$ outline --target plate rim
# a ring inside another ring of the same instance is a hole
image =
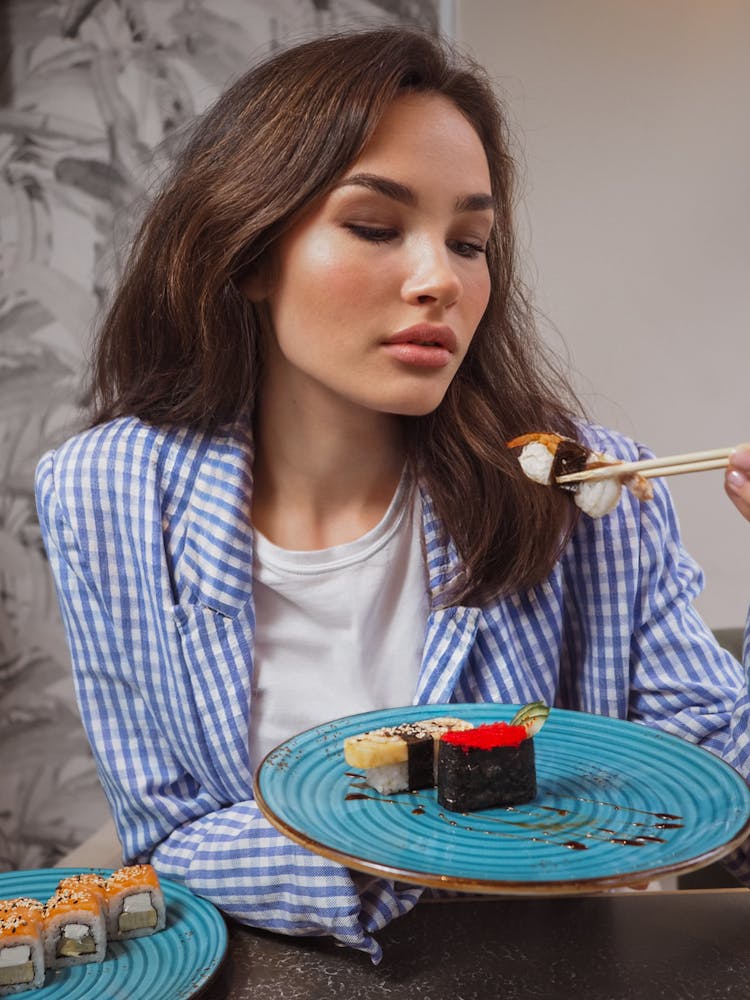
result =
[[[358,718],[390,715],[395,712],[415,712],[439,715],[478,707],[493,708],[506,713],[519,708],[518,704],[495,704],[487,702],[460,702],[402,706],[367,711],[339,717],[308,728],[280,743],[265,754],[253,776],[253,793],[260,812],[277,829],[294,842],[318,855],[363,873],[418,886],[479,894],[521,896],[546,895],[574,895],[626,887],[644,881],[650,881],[669,875],[678,875],[697,870],[729,854],[750,835],[750,788],[739,771],[722,758],[701,746],[669,732],[629,720],[587,712],[552,707],[550,715],[580,716],[609,723],[635,726],[660,739],[677,742],[681,748],[708,755],[714,764],[723,765],[745,791],[748,812],[744,822],[730,839],[719,845],[683,861],[641,869],[637,872],[569,879],[523,881],[508,879],[491,879],[442,875],[380,862],[325,844],[297,829],[277,815],[266,801],[261,788],[262,774],[270,757],[291,743],[329,727],[356,722]]]

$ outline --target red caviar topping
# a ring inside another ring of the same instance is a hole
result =
[[[441,740],[460,747],[466,751],[470,749],[491,749],[499,747],[517,747],[529,736],[524,725],[513,725],[503,722],[484,724],[469,730],[447,732],[441,736]]]

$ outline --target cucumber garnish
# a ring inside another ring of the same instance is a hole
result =
[[[536,735],[542,727],[550,712],[550,708],[543,701],[537,701],[523,706],[515,715],[511,721],[510,725],[520,725],[525,728],[529,737]]]

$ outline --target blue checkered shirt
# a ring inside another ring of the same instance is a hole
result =
[[[87,431],[42,458],[37,471],[38,512],[67,631],[81,713],[128,862],[151,860],[162,874],[179,880],[241,922],[291,934],[329,934],[380,959],[374,932],[415,904],[420,890],[356,874],[287,840],[262,817],[253,799],[248,740],[255,621],[252,594],[252,439],[241,423],[210,435],[179,429],[159,429],[127,417]],[[596,520],[583,515],[553,573],[541,585],[480,607],[439,607],[438,595],[457,570],[458,558],[425,492],[420,492],[432,606],[414,703],[481,701],[518,704],[540,699],[556,706],[638,721],[703,745],[750,775],[749,702],[744,669],[719,647],[691,603],[702,587],[702,573],[682,547],[669,491],[657,479],[654,500],[642,503],[625,493],[615,512]],[[587,428],[589,444],[628,460],[650,455],[630,440],[599,428]],[[734,855],[734,869],[750,883],[750,865],[742,848]]]

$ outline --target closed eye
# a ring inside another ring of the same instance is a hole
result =
[[[346,223],[345,228],[358,238],[373,243],[386,243],[390,242],[398,237],[399,231],[392,227],[383,227],[352,223]],[[447,245],[451,251],[462,257],[469,259],[474,259],[486,253],[486,246],[480,242],[460,240],[448,240]]]
[[[381,243],[388,242],[396,238],[398,234],[397,230],[390,228],[367,226],[359,224],[349,223],[344,227],[359,238],[370,242]]]
[[[472,259],[480,256],[486,254],[486,246],[481,243],[469,241],[452,240],[448,244],[449,248],[458,255],[467,258]]]

